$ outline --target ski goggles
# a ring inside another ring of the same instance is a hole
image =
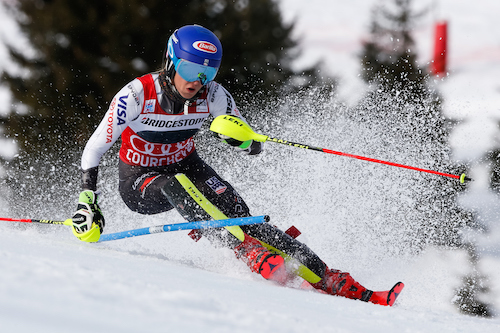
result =
[[[207,66],[195,63],[182,59],[180,59],[176,66],[176,72],[185,80],[189,82],[193,82],[199,80],[203,86],[204,85],[213,80],[214,80],[219,68]]]

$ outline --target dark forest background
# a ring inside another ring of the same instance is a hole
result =
[[[216,79],[236,95],[241,91],[273,91],[301,73],[293,73],[291,63],[297,55],[297,42],[291,38],[292,25],[284,24],[275,1],[266,0],[244,1],[201,0],[145,1],[99,0],[51,1],[20,1],[16,9],[22,29],[38,52],[35,57],[29,58],[15,48],[11,48],[12,57],[31,73],[30,77],[17,77],[3,73],[3,79],[10,87],[15,99],[28,108],[28,112],[21,114],[15,107],[6,124],[7,136],[22,136],[18,141],[21,150],[35,154],[46,149],[60,149],[61,141],[65,148],[68,144],[83,145],[91,132],[100,121],[100,117],[89,117],[90,114],[101,113],[118,90],[134,78],[159,69],[162,65],[166,42],[171,33],[177,28],[187,24],[199,24],[215,32],[223,44],[223,63]],[[309,84],[316,79],[316,75],[308,75]]]

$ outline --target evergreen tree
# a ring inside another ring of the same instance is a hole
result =
[[[389,2],[385,2],[374,7],[372,14],[371,30],[369,39],[364,43],[364,47],[360,57],[362,68],[361,74],[364,80],[372,86],[371,94],[378,95],[392,95],[396,94],[399,99],[420,107],[411,109],[413,113],[407,112],[407,117],[414,117],[419,121],[409,122],[405,126],[410,132],[424,131],[424,140],[430,140],[444,144],[447,139],[451,125],[450,121],[444,119],[441,108],[441,98],[437,92],[428,85],[429,74],[426,68],[418,65],[412,31],[426,11],[415,13],[412,0],[393,0]],[[397,108],[377,108],[379,116],[383,118],[387,116],[384,112],[394,113]]]
[[[428,84],[428,73],[418,65],[411,31],[424,12],[415,14],[412,8],[412,0],[393,0],[391,8],[379,6],[374,9],[370,40],[366,43],[361,57],[363,78],[373,87],[361,104],[361,112],[366,119],[383,129],[390,140],[410,142],[417,147],[430,147],[430,150],[418,152],[434,162],[428,168],[455,174],[463,173],[467,166],[456,164],[451,159],[451,149],[447,143],[452,123],[443,116],[441,106],[441,98]],[[430,244],[442,246],[446,248],[459,248],[467,251],[474,274],[464,277],[462,287],[458,289],[454,302],[462,312],[475,315],[490,316],[491,312],[488,305],[479,301],[477,297],[487,290],[483,282],[484,278],[477,270],[477,256],[474,244],[464,242],[461,236],[463,230],[469,228],[480,229],[471,212],[466,211],[457,204],[457,195],[465,188],[457,183],[452,185],[445,178],[435,178],[419,191],[419,196],[413,208],[421,215],[421,221],[411,221],[418,239],[417,245],[422,248]]]
[[[386,140],[410,143],[416,147],[433,147],[420,153],[432,162],[430,169],[446,170],[450,173],[460,173],[464,167],[451,162],[451,149],[447,142],[451,123],[442,114],[440,96],[427,84],[428,74],[424,68],[419,67],[411,31],[424,12],[415,14],[412,5],[412,0],[395,0],[391,2],[385,2],[385,6],[378,6],[374,9],[370,40],[365,43],[361,58],[363,78],[371,85],[371,89],[358,108],[358,112],[373,126],[379,126],[387,136],[395,136]],[[461,244],[459,232],[463,227],[471,223],[469,214],[461,210],[455,200],[456,194],[461,190],[460,185],[450,186],[449,181],[443,178],[436,178],[414,208],[422,211],[426,218],[421,224],[426,226],[418,229],[422,240],[435,244],[455,247]]]
[[[370,37],[365,43],[363,52],[361,56],[362,64],[362,76],[366,82],[372,82],[376,81],[380,84],[393,85],[394,82],[399,82],[403,88],[408,88],[416,93],[420,93],[420,89],[424,89],[426,74],[418,65],[414,42],[411,32],[419,19],[425,12],[419,13],[414,13],[412,7],[412,0],[394,0],[392,8],[388,8],[389,4],[376,6],[372,12],[372,19]]]
[[[10,8],[19,18],[19,24],[37,51],[37,56],[28,57],[14,47],[10,49],[13,59],[28,71],[29,75],[21,77],[3,74],[3,79],[10,87],[17,105],[6,122],[6,135],[17,139],[20,150],[30,154],[58,152],[83,146],[115,92],[135,77],[159,69],[162,65],[166,41],[175,28],[188,24],[200,24],[215,32],[221,40],[224,50],[223,62],[217,80],[238,96],[238,88],[246,91],[261,90],[272,90],[285,82],[294,74],[290,68],[290,61],[294,58],[296,42],[291,38],[292,25],[284,25],[276,2],[272,0],[237,1],[213,0],[173,0],[168,2],[157,0],[111,0],[107,1],[93,0],[29,0],[18,2],[18,8]]]
[[[500,192],[500,148],[497,148],[487,153],[486,158],[488,160],[490,168],[490,187],[497,192]]]
[[[478,270],[479,255],[475,245],[471,243],[465,244],[465,246],[472,268],[471,272],[462,277],[462,285],[456,290],[456,294],[452,302],[456,305],[460,312],[464,314],[483,317],[493,317],[495,316],[493,307],[485,301],[487,294],[491,291],[487,284],[487,277],[481,274]]]

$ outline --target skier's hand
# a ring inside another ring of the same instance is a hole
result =
[[[260,153],[263,149],[263,142],[260,142],[252,140],[248,140],[243,142],[232,138],[228,136],[218,133],[215,135],[219,138],[224,142],[234,147],[239,151],[245,153],[249,155],[256,155]]]
[[[90,190],[86,190],[80,193],[77,209],[72,218],[73,224],[72,226],[73,234],[79,239],[86,242],[97,242],[99,239],[104,227],[105,223],[101,210],[97,203],[98,197],[96,193]]]
[[[244,142],[236,148],[245,153],[249,155],[255,155],[260,154],[263,149],[263,142],[260,142],[252,140],[249,140]]]

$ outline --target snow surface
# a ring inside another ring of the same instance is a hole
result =
[[[400,278],[408,284],[394,307],[390,308],[296,289],[279,287],[250,273],[234,259],[231,253],[219,250],[217,255],[211,251],[208,244],[197,244],[197,251],[207,251],[209,255],[219,257],[220,262],[235,261],[234,267],[222,265],[216,273],[189,261],[173,260],[168,255],[151,253],[147,250],[126,251],[128,240],[93,245],[79,243],[67,232],[56,232],[43,235],[31,229],[24,232],[2,228],[0,235],[0,329],[6,332],[255,332],[498,332],[500,321],[458,315],[449,304],[450,295],[443,283],[449,284],[454,278],[454,269],[450,262],[457,262],[461,258],[451,258],[456,254],[430,253],[412,262],[389,262],[373,264],[388,279]],[[143,237],[143,242],[166,242],[180,236],[173,233]],[[389,282],[378,281],[378,287],[386,288]]]
[[[460,285],[459,278],[469,270],[465,254],[430,248],[420,255],[412,258],[373,254],[369,243],[341,253],[328,251],[340,238],[322,232],[321,217],[313,208],[310,213],[302,211],[292,221],[305,233],[299,237],[333,267],[349,271],[362,284],[374,290],[389,289],[396,281],[405,281],[406,287],[395,305],[391,308],[289,288],[278,287],[252,273],[227,249],[215,249],[205,240],[195,243],[182,232],[146,236],[98,244],[85,244],[76,241],[67,227],[0,223],[0,332],[251,332],[500,332],[500,320],[476,318],[459,314],[452,304],[453,290]],[[434,15],[417,30],[417,47],[423,62],[428,62],[432,51],[432,21],[446,17],[450,24],[450,74],[445,80],[436,83],[445,95],[447,116],[464,120],[452,136],[455,158],[470,161],[475,165],[471,175],[475,179],[467,195],[462,198],[464,206],[479,209],[481,220],[492,229],[488,236],[476,236],[483,249],[480,270],[489,277],[490,301],[500,310],[500,258],[499,197],[487,189],[487,166],[479,160],[482,153],[495,145],[499,112],[500,39],[497,24],[500,2],[490,0],[464,1],[443,0],[418,2],[435,6]],[[378,0],[324,1],[280,0],[286,19],[298,18],[297,33],[306,49],[296,65],[301,67],[323,57],[329,69],[342,80],[339,97],[353,104],[364,89],[359,79],[356,55],[361,49],[360,42],[367,33],[371,8]],[[125,211],[123,205],[110,199],[107,204],[128,220],[122,224],[115,218],[109,218],[108,232],[182,221],[174,212],[144,219]],[[18,30],[0,10],[1,40],[17,40]],[[343,208],[347,216],[358,208],[355,202]],[[0,47],[1,70],[9,65]],[[289,207],[292,213],[308,207]],[[326,165],[320,164],[306,167],[320,169]],[[360,233],[371,232],[361,224]],[[237,187],[239,179],[228,179]],[[1,101],[9,99],[0,91]],[[311,221],[302,221],[305,214]]]

